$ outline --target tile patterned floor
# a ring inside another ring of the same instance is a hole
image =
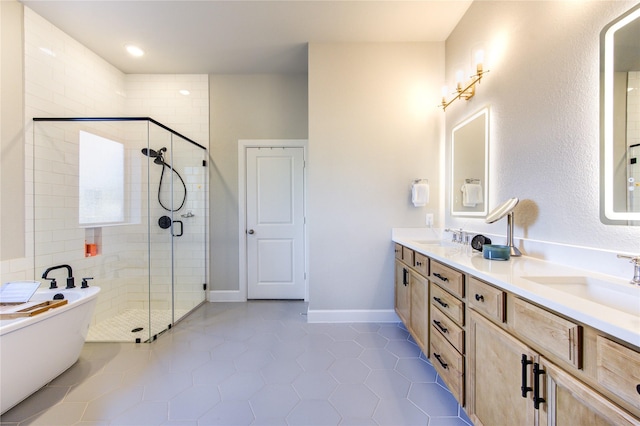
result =
[[[401,324],[307,324],[305,316],[306,304],[302,302],[257,301],[245,303],[206,303],[151,344],[115,343],[87,343],[78,362],[63,374],[32,396],[0,417],[1,425],[266,425],[390,425],[467,426],[472,424]]]

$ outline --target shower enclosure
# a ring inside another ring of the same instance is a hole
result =
[[[32,155],[33,163],[33,252],[35,280],[42,280],[40,274],[49,267],[60,264],[70,264],[78,287],[86,277],[88,285],[96,285],[102,288],[87,337],[88,341],[150,342],[205,301],[207,262],[207,151],[205,147],[148,117],[130,118],[34,118]],[[48,278],[57,278],[58,283],[66,283],[66,270],[62,269]]]

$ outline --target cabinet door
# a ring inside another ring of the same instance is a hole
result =
[[[469,324],[468,373],[468,407],[471,418],[476,425],[534,425],[534,412],[532,390],[523,389],[532,387],[532,365],[537,354],[523,344],[483,318],[475,312],[471,312]],[[523,356],[527,362],[523,364]]]
[[[640,425],[640,420],[614,404],[592,389],[571,376],[558,367],[543,358],[540,363],[544,372],[543,377],[546,382],[544,398],[546,402],[540,405],[540,426],[589,425],[597,426],[604,425]]]
[[[410,312],[410,285],[409,287],[410,273],[409,268],[399,261],[396,261],[395,266],[395,308],[396,312],[405,325],[409,326]]]
[[[428,353],[428,322],[429,315],[428,286],[428,280],[415,272],[411,271],[410,276],[410,290],[411,294],[410,299],[410,328],[415,339],[423,352]]]

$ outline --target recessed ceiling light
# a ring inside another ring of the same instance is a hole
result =
[[[189,95],[190,93],[190,91],[185,89],[181,89],[183,90],[179,90],[179,93],[185,96]]]
[[[125,48],[130,55],[137,57],[143,56],[145,52],[140,48],[134,45],[128,44],[129,45],[125,45]]]

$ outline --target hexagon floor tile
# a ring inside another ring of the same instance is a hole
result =
[[[0,426],[49,425],[167,425],[174,424],[198,426],[213,425],[379,425],[468,426],[472,423],[439,378],[434,368],[422,353],[402,324],[359,323],[355,324],[307,324],[305,315],[308,304],[296,301],[257,301],[244,303],[206,303],[152,343],[86,343],[78,362],[52,382],[0,417]]]

